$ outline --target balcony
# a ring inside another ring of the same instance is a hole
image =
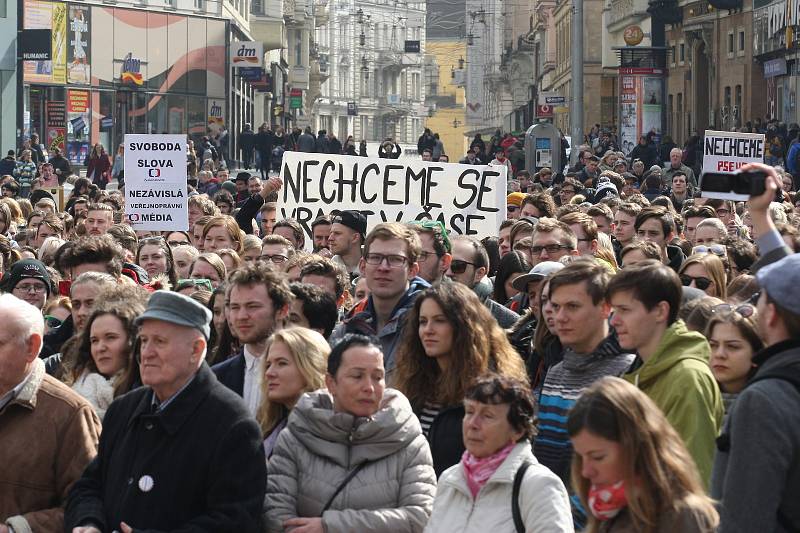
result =
[[[394,70],[399,71],[412,66],[423,66],[423,60],[422,54],[408,54],[403,52],[398,49],[387,49],[377,50],[376,63],[378,67],[387,70]]]
[[[285,28],[282,14],[284,9],[284,4],[283,0],[263,0],[260,2],[252,2],[251,7],[250,30],[254,40],[264,42],[264,51],[277,50],[286,47],[286,39]]]

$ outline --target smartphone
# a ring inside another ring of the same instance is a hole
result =
[[[59,295],[64,296],[70,297],[70,291],[72,280],[60,280],[58,285]]]
[[[708,172],[701,175],[699,187],[703,198],[712,198],[728,200],[747,201],[751,197],[763,194],[765,190],[766,173],[759,171],[739,172],[731,174]]]

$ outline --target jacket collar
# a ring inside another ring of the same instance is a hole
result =
[[[188,386],[182,391],[160,412],[152,413],[152,405],[153,393],[152,388],[143,394],[129,421],[129,425],[134,424],[139,417],[157,420],[169,435],[175,434],[199,407],[203,401],[210,393],[212,387],[216,381],[214,374],[205,362],[204,362]]]
[[[517,471],[521,465],[526,459],[533,464],[538,463],[531,450],[531,444],[527,440],[516,444],[509,455],[505,459],[486,483],[484,487],[492,485],[513,484],[514,479]],[[449,484],[472,499],[472,494],[467,484],[462,464],[460,461],[457,465],[457,470],[453,476],[448,477],[445,483]]]
[[[22,387],[13,399],[9,403],[9,405],[15,404],[33,410],[37,404],[38,392],[45,375],[45,366],[43,361],[37,357],[33,364],[33,368],[24,381]]]
[[[753,356],[753,363],[755,364],[760,368],[767,362],[772,360],[776,355],[789,350],[800,348],[800,340],[796,339],[787,339],[789,340],[782,341],[762,349],[762,350]]]

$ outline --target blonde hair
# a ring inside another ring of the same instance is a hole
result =
[[[727,299],[727,283],[725,269],[723,262],[719,257],[711,253],[698,253],[688,257],[681,266],[678,273],[682,275],[691,264],[700,264],[706,271],[710,280],[714,283],[716,290],[715,296],[724,301]]]
[[[298,327],[293,327],[276,331],[267,341],[264,355],[261,358],[261,371],[263,377],[267,370],[267,356],[273,343],[279,342],[284,344],[288,349],[305,383],[304,392],[309,392],[324,388],[328,356],[331,350],[330,345],[320,333],[306,328]],[[261,401],[256,414],[256,418],[265,436],[283,419],[288,415],[289,409],[286,405],[271,402],[268,397],[268,384],[266,379],[262,379],[261,386]]]
[[[649,397],[633,385],[620,378],[608,376],[600,379],[584,391],[569,413],[566,430],[571,438],[584,431],[616,443],[622,448],[621,456],[625,462],[623,479],[626,485],[637,489],[628,491],[628,506],[634,531],[646,533],[655,533],[658,529],[659,521],[665,512],[691,508],[694,515],[704,519],[710,531],[715,530],[720,518],[710,498],[706,495],[694,462],[680,437],[661,411]],[[584,507],[588,509],[588,493],[591,482],[582,476],[582,458],[575,453],[571,470],[572,484]],[[590,514],[586,533],[596,533],[599,528],[598,521]]]

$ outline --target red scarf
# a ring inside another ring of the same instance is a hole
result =
[[[463,454],[461,461],[468,486],[474,499],[482,487],[488,481],[498,468],[513,450],[515,443],[511,442],[499,451],[492,455],[482,458],[476,458],[466,450]]]
[[[624,481],[620,481],[614,484],[600,487],[593,484],[589,489],[588,498],[588,504],[591,512],[594,517],[601,521],[608,520],[615,517],[619,512],[627,506],[627,497],[625,489]]]

